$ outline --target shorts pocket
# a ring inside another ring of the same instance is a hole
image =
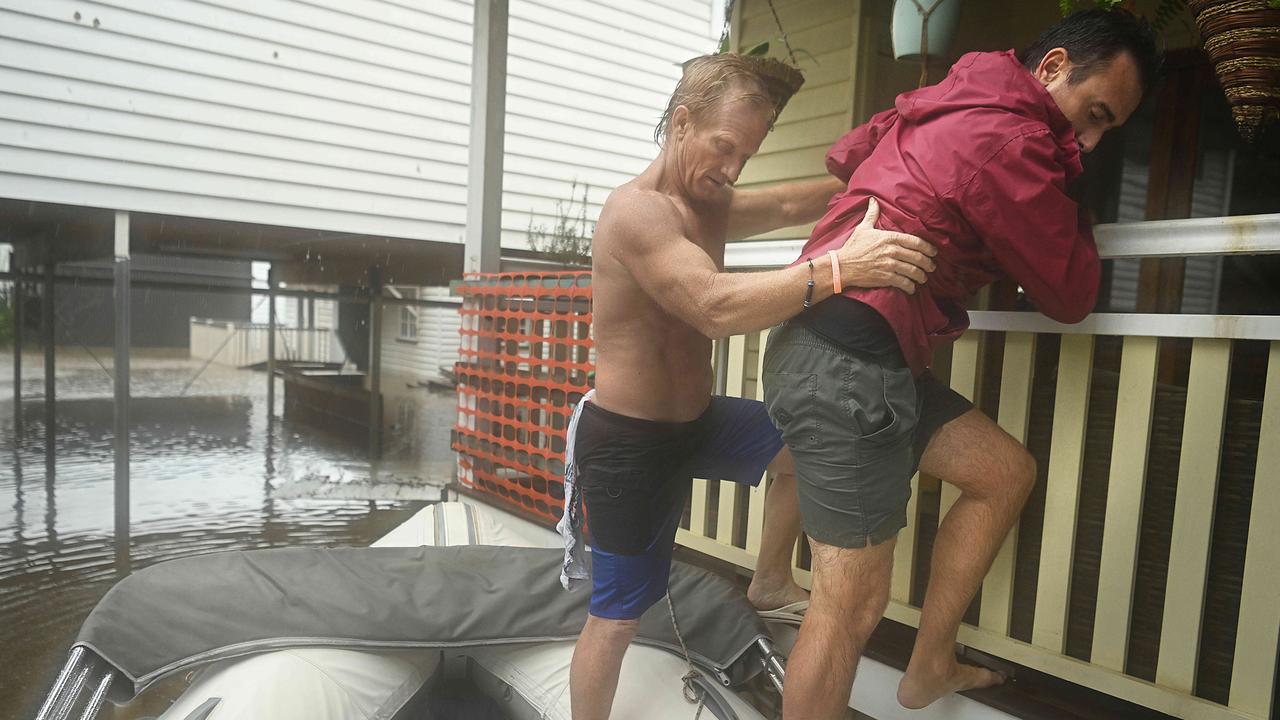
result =
[[[648,500],[642,490],[614,485],[583,486],[582,493],[588,526],[592,544],[605,551],[622,554],[638,554],[644,550],[652,521]]]
[[[815,411],[814,402],[818,393],[818,379],[816,373],[803,373],[781,372],[766,370],[763,375],[765,405],[771,420],[781,432],[786,443],[793,448],[822,448],[821,424]]]
[[[910,370],[906,368],[887,368],[876,362],[851,356],[841,386],[841,406],[859,441],[875,444],[894,440],[904,433],[910,433],[914,427],[917,413],[914,381]]]

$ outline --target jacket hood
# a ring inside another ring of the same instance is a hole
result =
[[[975,52],[964,55],[954,64],[944,82],[900,95],[894,103],[900,117],[913,124],[921,124],[943,115],[967,110],[984,111],[1002,111],[1048,127],[1054,136],[1058,148],[1057,159],[1067,169],[1068,177],[1073,178],[1081,172],[1081,152],[1074,128],[1047,90],[1018,60],[1014,52],[1010,50],[1001,52]]]

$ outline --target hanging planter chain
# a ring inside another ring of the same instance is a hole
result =
[[[945,0],[935,0],[926,11],[918,0],[910,0],[914,4],[922,18],[921,27],[921,46],[920,50],[921,60],[921,70],[918,87],[924,87],[928,81],[928,24],[930,16]]]

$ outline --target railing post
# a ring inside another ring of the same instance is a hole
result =
[[[370,389],[369,412],[369,456],[373,461],[381,457],[381,349],[382,321],[383,306],[382,297],[383,291],[381,269],[373,266],[369,271],[369,383]]]
[[[44,406],[46,465],[47,477],[51,480],[55,463],[56,419],[55,405],[56,395],[55,318],[54,312],[55,294],[55,269],[51,249],[46,246],[46,257],[44,263],[44,296],[42,304],[42,343],[44,347],[44,366],[45,380]]]
[[[131,562],[130,541],[130,365],[131,324],[130,281],[130,215],[119,211],[115,213],[115,247],[113,268],[114,280],[113,294],[115,321],[113,366],[114,402],[114,441],[115,549],[117,572],[123,575],[130,571]]]
[[[13,369],[13,392],[15,441],[21,442],[24,432],[24,422],[22,402],[22,358],[25,317],[23,291],[23,283],[19,280],[15,280],[12,285],[13,299],[14,329],[13,348],[14,352]]]
[[[276,274],[274,262],[268,270],[268,304],[269,308],[268,317],[267,342],[267,416],[268,428],[275,419],[274,405],[275,401],[274,389],[275,369],[276,301]]]

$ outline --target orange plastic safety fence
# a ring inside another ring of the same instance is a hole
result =
[[[456,366],[458,409],[452,444],[458,455],[458,474],[461,484],[553,522],[562,516],[565,433],[574,406],[591,387],[594,367],[591,336],[591,288],[589,272],[467,274],[459,287],[462,297],[459,359]]]

